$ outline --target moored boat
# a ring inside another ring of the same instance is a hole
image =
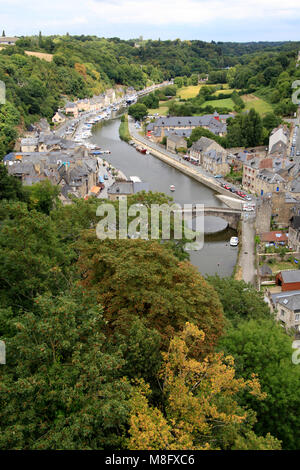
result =
[[[174,185],[170,185],[170,191],[175,191],[175,186]]]
[[[135,149],[141,153],[146,154],[147,150],[146,148],[141,147],[137,146],[139,147],[135,147],[137,148]]]

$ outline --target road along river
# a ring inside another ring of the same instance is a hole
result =
[[[151,155],[145,155],[137,152],[135,148],[120,140],[119,135],[120,118],[116,118],[94,126],[91,141],[102,148],[111,150],[111,154],[105,155],[105,159],[116,168],[121,170],[127,177],[138,176],[141,180],[149,183],[149,190],[163,192],[173,197],[176,202],[182,205],[186,203],[202,203],[208,206],[223,206],[222,202],[216,197],[216,192],[187,176]],[[203,275],[217,273],[221,276],[231,276],[237,259],[237,248],[229,245],[230,236],[236,235],[234,231],[226,228],[226,222],[220,218],[210,217],[205,217],[205,242],[202,250],[189,253],[191,261]],[[173,193],[169,190],[170,185],[174,185],[177,190]]]

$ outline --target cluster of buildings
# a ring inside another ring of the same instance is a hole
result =
[[[22,181],[23,185],[31,185],[47,179],[53,184],[59,186],[61,191],[61,198],[64,203],[70,202],[70,195],[83,198],[92,192],[93,188],[99,186],[98,172],[99,170],[100,160],[86,147],[70,140],[59,137],[50,131],[48,123],[42,120],[34,130],[28,133],[27,137],[21,139],[20,146],[20,151],[8,153],[3,160],[7,168],[9,174],[13,175]]]
[[[101,94],[90,98],[80,99],[76,101],[72,102],[66,102],[64,109],[64,113],[69,116],[76,118],[78,117],[80,112],[95,112],[99,112],[111,104],[121,102],[123,98],[125,93],[123,88],[119,87],[117,90],[112,88]],[[55,115],[57,120],[61,117]],[[62,122],[61,120],[57,122]]]
[[[149,123],[146,129],[147,134],[150,139],[155,142],[160,142],[165,137],[167,138],[167,142],[173,138],[173,136],[179,136],[184,139],[190,137],[192,130],[198,127],[202,127],[209,130],[209,131],[218,136],[224,136],[227,131],[226,121],[229,118],[234,116],[229,114],[224,115],[220,115],[216,112],[213,114],[200,116],[160,117],[152,123]]]
[[[292,270],[286,270],[279,272],[276,276],[276,283],[279,288],[279,292],[268,292],[266,300],[267,300],[272,311],[283,327],[289,330],[292,329],[296,332],[296,337],[299,337],[300,331],[300,269],[294,269]]]
[[[133,87],[126,87],[118,86],[107,90],[103,93],[99,95],[96,95],[91,98],[80,99],[73,102],[67,102],[64,108],[64,112],[66,115],[70,115],[77,119],[80,112],[94,113],[100,112],[105,108],[113,104],[116,105],[123,104],[125,105],[135,103],[139,96],[145,95],[159,88],[172,84],[174,81],[166,81],[162,83],[149,86],[140,91],[136,91]],[[57,116],[59,120],[62,116]]]
[[[243,156],[243,186],[245,190],[262,196],[267,193],[280,192],[288,189],[291,190],[291,184],[295,187],[294,183],[297,178],[298,169],[296,163],[290,160],[288,153],[290,137],[290,130],[285,126],[281,126],[272,131],[269,141],[268,153],[253,154],[245,152]]]

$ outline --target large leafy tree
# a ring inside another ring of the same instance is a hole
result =
[[[266,398],[261,402],[254,400],[249,396],[243,398],[242,403],[252,408],[257,414],[257,422],[255,426],[255,431],[259,435],[269,432],[281,440],[285,449],[298,449],[300,444],[300,429],[298,415],[300,400],[298,391],[300,384],[300,372],[299,365],[292,364],[292,339],[282,330],[281,326],[271,319],[257,320],[253,319],[249,321],[242,321],[235,328],[231,328],[223,338],[221,342],[221,348],[234,356],[236,364],[237,374],[245,379],[249,379],[252,373],[256,373],[260,382],[262,391],[266,394]]]
[[[133,450],[162,450],[185,449],[196,450],[241,448],[280,449],[280,443],[269,434],[264,438],[257,438],[251,428],[255,420],[251,412],[239,406],[238,401],[238,393],[247,391],[256,400],[261,400],[265,397],[261,394],[259,384],[254,376],[247,380],[240,379],[236,377],[232,358],[219,354],[210,355],[202,362],[191,358],[190,353],[193,343],[203,341],[205,334],[194,325],[187,323],[183,331],[171,340],[168,351],[163,353],[164,359],[160,373],[163,396],[163,405],[160,409],[149,404],[150,389],[143,381],[133,389],[130,402],[131,410],[128,447]],[[249,438],[251,446],[247,446]]]
[[[231,278],[222,278],[217,275],[213,276],[208,276],[207,280],[214,288],[218,294],[222,304],[224,313],[227,319],[235,325],[239,323],[240,321],[250,319],[266,319],[270,318],[270,310],[268,306],[264,301],[262,293],[257,291],[253,286],[242,281],[235,280]]]
[[[134,118],[135,120],[142,121],[147,115],[147,107],[145,104],[141,103],[136,103],[128,108],[128,114]]]
[[[22,202],[12,202],[2,201],[0,205],[0,299],[6,306],[11,305],[17,308],[31,306],[34,297],[38,294],[49,290],[56,293],[68,286],[70,282],[69,269],[74,257],[74,253],[71,246],[64,244],[54,224],[49,217],[42,213],[34,210],[29,211],[26,204]]]
[[[128,400],[130,387],[119,375],[124,362],[120,353],[107,353],[105,337],[102,332],[104,324],[100,309],[90,297],[74,290],[70,295],[62,295],[55,298],[47,295],[36,298],[34,308],[15,317],[6,312],[6,332],[7,364],[0,369],[0,449],[114,449],[122,447],[124,428],[128,420],[129,408]],[[3,310],[0,314],[0,320],[5,314]]]
[[[146,326],[157,329],[161,334],[165,348],[169,338],[184,325],[187,320],[193,322],[205,332],[206,340],[201,346],[202,352],[212,350],[222,331],[223,319],[221,304],[214,290],[188,261],[180,262],[171,252],[158,242],[141,240],[96,240],[94,233],[87,232],[85,236],[77,246],[81,251],[78,265],[83,281],[83,285],[90,289],[96,289],[99,303],[104,306],[104,316],[107,321],[107,328],[113,331],[118,328],[120,332],[126,333],[133,318],[139,317],[144,321]]]
[[[6,199],[7,200],[26,200],[26,195],[20,180],[13,176],[8,174],[7,169],[4,165],[0,163],[0,200]]]

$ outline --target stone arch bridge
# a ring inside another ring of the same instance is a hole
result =
[[[206,206],[202,209],[197,209],[194,206],[193,209],[183,209],[182,212],[187,213],[194,215],[200,215],[204,212],[204,216],[209,216],[218,217],[224,219],[228,224],[230,228],[237,229],[242,214],[242,210],[229,208],[225,207],[206,207]]]

